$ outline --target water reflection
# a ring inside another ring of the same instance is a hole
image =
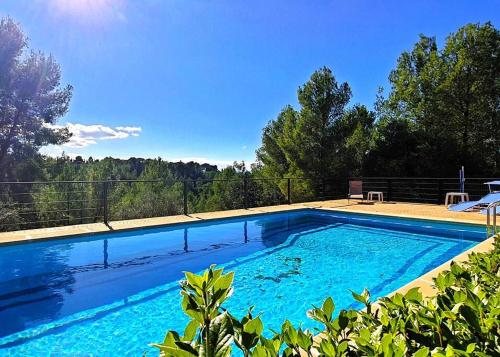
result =
[[[103,242],[103,257],[104,257],[103,261],[104,261],[103,265],[106,270],[108,267],[108,239],[104,239]]]
[[[40,247],[36,249],[17,250],[16,256],[2,257],[0,261],[1,280],[0,285],[0,330],[0,336],[2,336],[34,326],[37,321],[51,320],[57,317],[64,304],[64,296],[73,293],[75,280],[74,273],[67,263],[67,253],[69,248],[59,251],[54,250],[49,247]]]
[[[0,322],[8,321],[0,325],[0,337],[88,309],[118,301],[126,301],[127,297],[145,290],[181,279],[183,270],[200,271],[214,263],[221,264],[265,248],[273,247],[285,242],[289,235],[291,225],[303,226],[304,217],[296,216],[291,221],[288,213],[277,218],[272,216],[261,216],[251,219],[213,222],[167,229],[154,229],[146,232],[108,233],[104,239],[92,238],[83,238],[60,241],[51,241],[0,248]]]
[[[270,248],[275,247],[284,243],[292,233],[299,233],[302,231],[313,229],[321,226],[322,225],[332,223],[330,222],[320,222],[314,215],[304,214],[299,215],[285,215],[279,220],[268,220],[264,219],[256,221],[256,224],[260,226],[262,230],[260,239],[266,248]]]

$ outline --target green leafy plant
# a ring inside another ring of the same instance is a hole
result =
[[[434,282],[437,292],[435,297],[424,299],[418,288],[411,289],[404,294],[396,293],[373,302],[367,289],[360,294],[352,292],[353,298],[364,306],[363,310],[340,310],[336,315],[334,300],[329,297],[319,306],[313,306],[307,313],[308,317],[322,325],[315,335],[309,330],[294,326],[288,319],[282,325],[280,331],[272,331],[266,336],[261,317],[252,315],[253,307],[239,320],[221,306],[232,294],[233,273],[224,274],[222,270],[212,266],[201,275],[186,273],[186,279],[181,282],[182,308],[191,319],[182,336],[174,331],[168,331],[163,342],[151,345],[160,350],[160,356],[230,356],[236,347],[244,357],[293,356],[405,356],[423,357],[432,355],[437,357],[460,356],[499,356],[500,351],[500,247],[497,238],[492,251],[485,253],[472,253],[467,263],[460,264],[452,263],[450,269],[438,275]]]

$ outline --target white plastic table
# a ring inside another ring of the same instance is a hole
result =
[[[468,193],[462,192],[448,192],[447,194],[446,192],[445,202],[445,206],[449,206],[448,205],[453,203],[454,202],[454,198],[459,198],[461,203],[462,202],[469,201],[469,197]]]
[[[370,201],[374,201],[373,196],[377,196],[377,201],[383,202],[384,200],[383,196],[383,192],[377,191],[369,191],[368,193],[367,200]]]

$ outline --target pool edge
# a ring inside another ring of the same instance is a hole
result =
[[[394,217],[407,219],[414,220],[420,220],[436,222],[440,222],[457,224],[468,225],[473,225],[482,227],[486,227],[486,223],[478,223],[477,221],[460,219],[454,219],[438,217],[434,217],[419,215],[395,214],[375,212],[366,211],[358,210],[349,210],[336,208],[326,207],[321,207],[310,207],[316,209],[328,211],[332,211],[341,213],[378,216],[390,218],[394,218]]]
[[[314,209],[364,215],[371,215],[389,217],[387,218],[395,217],[420,220],[437,221],[459,224],[485,226],[485,224],[476,221],[458,218],[454,219],[428,216],[416,214],[411,215],[405,214],[394,214],[389,212],[385,213],[362,210],[352,210],[344,208],[329,207],[324,204],[330,201],[311,202],[279,205],[222,211],[199,213],[188,215],[180,215],[127,220],[113,221],[108,224],[100,223],[93,223],[60,227],[44,228],[6,232],[0,232],[0,245],[29,243],[35,241],[42,240],[72,238],[87,235],[96,235],[113,232],[120,232],[146,228],[157,228],[201,221],[208,221],[227,218],[234,218],[307,209]]]
[[[67,226],[5,232],[0,233],[0,246],[30,243],[38,241],[69,239],[85,236],[95,236],[105,234],[130,231],[153,228],[158,228],[176,226],[186,224],[191,224],[237,218],[252,217],[264,215],[304,210],[313,210],[313,207],[296,204],[285,207],[276,206],[209,212],[200,213],[188,215],[180,215],[116,221],[111,222],[107,225],[103,223],[95,223]]]

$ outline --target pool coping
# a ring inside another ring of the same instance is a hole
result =
[[[107,224],[101,223],[94,223],[74,225],[58,227],[23,230],[0,233],[0,246],[7,244],[15,244],[40,240],[71,238],[86,235],[90,235],[147,228],[156,228],[200,221],[209,221],[218,219],[242,217],[270,213],[274,213],[291,211],[303,209],[318,209],[346,213],[394,217],[422,220],[439,221],[460,224],[485,226],[475,220],[469,220],[461,218],[452,219],[441,217],[435,217],[418,214],[409,215],[407,214],[397,214],[374,212],[367,210],[350,210],[349,206],[345,207],[329,207],[324,204],[330,201],[315,201],[313,202],[299,203],[241,209],[199,213],[195,213],[188,215],[179,215],[126,220],[116,221],[112,221]]]
[[[372,215],[385,217],[392,218],[396,217],[414,220],[420,220],[437,221],[449,223],[470,225],[483,226],[487,225],[484,223],[480,223],[475,220],[470,220],[459,218],[455,219],[440,217],[434,217],[422,215],[395,214],[376,212],[371,211],[367,210],[352,210],[339,208],[335,207],[317,206],[308,206],[307,207],[344,213],[358,214],[363,215]]]
[[[0,232],[0,247],[4,245],[30,243],[38,241],[68,239],[84,236],[90,236],[138,230],[176,226],[191,223],[197,223],[228,219],[250,217],[269,214],[303,210],[310,210],[315,208],[298,204],[291,204],[293,205],[274,206],[244,209],[221,211],[199,213],[188,215],[181,215],[114,221],[107,223],[95,223],[76,225],[5,232]]]

